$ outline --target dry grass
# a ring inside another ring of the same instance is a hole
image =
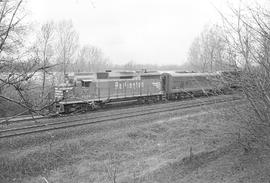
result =
[[[0,118],[5,117],[7,117],[19,114],[25,111],[26,110],[22,107],[14,103],[12,103],[2,99],[0,99]]]
[[[45,179],[49,182],[225,182],[229,180],[233,182],[231,178],[231,172],[235,174],[234,180],[246,180],[243,175],[249,166],[249,157],[245,159],[240,159],[245,156],[253,156],[255,163],[256,156],[248,154],[243,156],[243,149],[238,144],[234,135],[231,135],[238,132],[237,128],[239,119],[230,110],[215,106],[212,108],[196,109],[184,111],[179,111],[174,113],[127,121],[118,121],[109,125],[91,127],[91,133],[77,136],[73,135],[69,138],[55,140],[51,146],[47,143],[39,147],[31,147],[27,150],[23,149],[17,154],[13,153],[14,158],[1,155],[1,170],[6,169],[1,174],[2,178],[5,178],[5,182],[13,182],[15,177],[15,182],[41,182]],[[192,156],[189,154],[192,146]],[[233,162],[229,165],[226,161]],[[267,165],[264,170],[267,172]]]
[[[75,143],[73,144],[69,143],[59,147],[48,147],[47,149],[43,149],[39,151],[31,152],[24,156],[15,157],[9,156],[2,156],[0,159],[1,178],[6,181],[15,180],[20,181],[22,177],[36,176],[48,173],[48,170],[52,170],[62,165],[65,165],[69,163],[73,163],[76,159],[71,155],[78,154],[82,147]]]

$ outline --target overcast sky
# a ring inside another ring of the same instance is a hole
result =
[[[122,64],[132,60],[138,63],[161,64],[159,65],[170,64],[182,64],[186,59],[189,47],[193,39],[198,35],[205,25],[217,21],[218,15],[216,11],[213,7],[210,0],[91,0],[28,0],[28,5],[31,12],[29,16],[39,25],[48,20],[60,21],[64,19],[67,20],[71,19],[80,37],[80,43],[93,45],[101,48],[106,56],[114,63]],[[215,5],[220,8],[222,3],[226,0],[215,0]]]

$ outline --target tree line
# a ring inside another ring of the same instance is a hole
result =
[[[269,3],[261,4],[257,0],[250,3],[239,1],[238,6],[234,6],[228,5],[229,13],[226,14],[218,10],[217,11],[222,19],[222,23],[205,27],[199,36],[195,38],[190,48],[188,56],[188,67],[201,72],[210,72],[222,70],[240,71],[238,76],[235,80],[241,88],[242,92],[249,104],[243,109],[239,109],[240,121],[244,122],[239,131],[246,140],[244,150],[250,150],[252,142],[256,142],[256,145],[261,144],[269,148],[270,146],[270,138],[269,134],[270,128],[270,25],[269,27],[270,18]]]
[[[109,61],[104,55],[101,49],[96,47],[92,45],[79,45],[79,36],[71,20],[65,20],[56,23],[52,21],[46,23],[42,25],[40,30],[38,31],[36,40],[33,46],[34,51],[36,56],[40,61],[44,65],[54,65],[54,70],[56,71],[63,72],[64,75],[68,72],[92,72],[101,70],[103,68],[107,68]]]

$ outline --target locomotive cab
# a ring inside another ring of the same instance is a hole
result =
[[[92,81],[93,80],[81,80],[81,87],[84,87],[89,88]]]
[[[169,83],[170,77],[171,76],[167,73],[163,73],[165,74],[162,74],[161,79],[162,85],[162,89],[165,94],[168,94],[169,92],[169,85],[170,81]]]

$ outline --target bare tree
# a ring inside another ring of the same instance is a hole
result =
[[[223,18],[224,24],[224,28],[227,34],[226,41],[230,48],[227,52],[232,55],[232,59],[236,68],[242,68],[241,76],[237,79],[239,85],[241,85],[244,94],[248,100],[250,105],[245,109],[247,114],[251,114],[250,119],[246,122],[245,130],[249,132],[249,138],[261,143],[270,147],[269,141],[270,139],[269,135],[270,127],[270,52],[269,46],[270,38],[270,29],[269,25],[270,17],[270,11],[269,11],[258,3],[254,6],[247,5],[241,2],[240,3],[238,8],[230,7],[232,13],[231,16],[225,16],[224,14],[220,13]]]
[[[18,69],[17,64],[19,59],[22,55],[23,39],[24,31],[26,27],[22,24],[22,20],[23,16],[21,10],[22,5],[24,1],[10,1],[6,0],[0,3],[0,74],[1,72],[0,81],[0,97],[5,100],[16,103],[17,101],[5,95],[4,89],[8,86],[13,86],[19,88],[15,86],[26,78],[22,75],[19,76],[14,74]]]
[[[53,56],[53,41],[55,29],[54,24],[53,22],[48,22],[44,24],[43,24],[37,36],[37,40],[35,44],[37,57],[38,58],[40,59],[42,67],[46,67],[51,66],[51,59]],[[44,97],[44,93],[46,78],[46,70],[43,70],[42,87],[42,98]]]
[[[136,68],[140,65],[138,64],[136,64],[133,60],[131,60],[129,61],[123,65],[123,68],[129,70],[138,69]]]
[[[82,71],[95,72],[105,70],[107,67],[108,69],[108,59],[105,58],[102,52],[102,50],[94,46],[86,45],[87,46],[83,46],[80,50],[76,61],[76,72],[79,71],[79,72]]]
[[[228,69],[228,65],[229,65],[226,60],[226,43],[224,39],[224,35],[223,31],[220,26],[216,25],[210,27],[209,26],[205,27],[205,28],[199,37],[195,38],[191,46],[189,51],[188,60],[191,66],[192,66],[192,70],[196,70],[202,72],[211,72],[219,70],[223,70],[224,68]]]
[[[198,37],[194,39],[189,49],[188,60],[188,68],[191,68],[189,69],[199,71],[203,72],[205,71],[203,57],[201,49],[201,42],[199,38],[200,37]]]
[[[72,62],[73,58],[78,47],[78,35],[74,28],[72,21],[63,21],[59,23],[57,27],[57,44],[56,48],[58,55],[58,61],[61,65],[61,71],[66,75],[68,69],[68,65]]]
[[[6,0],[1,2],[0,3],[0,74],[0,97],[4,104],[10,103],[15,104],[22,107],[24,110],[23,112],[27,111],[31,113],[39,113],[44,110],[46,106],[40,104],[40,97],[38,92],[36,92],[37,83],[35,81],[36,74],[49,68],[46,66],[40,65],[38,60],[32,49],[26,46],[26,35],[29,31],[28,26],[23,22],[24,14],[24,5],[23,0],[13,1]]]

